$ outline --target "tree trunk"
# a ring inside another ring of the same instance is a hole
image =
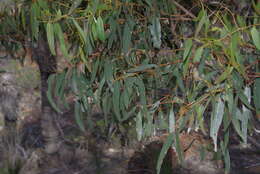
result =
[[[49,154],[57,152],[59,148],[59,133],[57,128],[56,127],[55,122],[55,118],[57,114],[52,108],[48,100],[47,95],[48,85],[47,81],[50,75],[55,73],[57,68],[56,58],[52,55],[50,51],[46,40],[42,39],[39,39],[36,47],[32,48],[33,58],[37,63],[39,67],[41,78],[41,103],[42,101],[41,108],[42,112],[41,117],[41,121],[42,133],[44,137],[45,143],[46,141],[45,148],[45,152]]]

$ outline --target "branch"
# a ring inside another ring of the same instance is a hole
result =
[[[193,18],[195,18],[197,17],[190,12],[177,2],[174,0],[171,1],[179,8],[183,11],[188,15]]]

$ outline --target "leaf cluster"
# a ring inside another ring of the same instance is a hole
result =
[[[1,18],[0,34],[10,37],[15,33],[19,36],[16,39],[29,37],[33,42],[40,37],[46,37],[52,54],[57,56],[57,47],[61,50],[63,58],[67,63],[64,69],[50,78],[49,98],[53,106],[58,112],[62,112],[53,99],[58,97],[66,105],[66,96],[71,93],[75,99],[75,117],[80,128],[85,131],[84,119],[91,116],[93,105],[102,108],[106,128],[111,124],[126,125],[136,129],[136,135],[139,140],[152,136],[159,130],[176,133],[168,140],[178,142],[178,133],[184,130],[199,130],[212,138],[215,152],[220,150],[224,157],[228,171],[229,163],[228,144],[230,132],[233,128],[240,137],[243,143],[247,143],[247,134],[254,131],[253,120],[260,119],[260,80],[259,75],[260,33],[259,2],[245,0],[242,7],[231,5],[231,0],[225,3],[216,1],[182,1],[162,0],[158,1],[150,0],[105,0],[89,1],[85,0],[67,1],[50,1],[38,0],[30,2],[24,2],[22,6],[18,7],[16,13]],[[1,44],[5,44],[9,42],[0,35]],[[223,137],[219,137],[219,132],[223,133]],[[166,143],[166,148],[171,146]]]

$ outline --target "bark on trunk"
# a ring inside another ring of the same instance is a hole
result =
[[[52,108],[48,100],[47,95],[48,85],[47,81],[50,75],[55,73],[57,68],[56,58],[52,55],[50,51],[46,40],[42,39],[38,39],[37,46],[32,49],[33,51],[33,58],[37,63],[39,67],[41,78],[41,99],[42,105],[41,110],[42,108],[41,121],[42,133],[44,137],[46,143],[45,146],[45,152],[49,154],[54,153],[58,151],[60,145],[59,142],[59,133],[57,128],[56,127],[55,122],[55,118],[57,115],[55,111]]]

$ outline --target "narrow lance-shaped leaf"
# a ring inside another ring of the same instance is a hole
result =
[[[98,39],[98,35],[97,26],[96,22],[92,22],[91,27],[91,32],[94,40],[97,40]]]
[[[94,63],[93,68],[91,71],[91,78],[90,82],[93,83],[96,77],[98,70],[100,62],[100,60],[98,59],[93,63],[92,63],[93,65]]]
[[[253,41],[253,42],[257,49],[260,50],[260,34],[258,30],[257,31],[256,27],[254,27],[251,29],[251,33]]]
[[[191,52],[192,46],[192,41],[191,39],[187,39],[189,40],[185,41],[184,46],[183,61],[183,76],[187,76],[186,75],[188,71],[189,66],[191,59],[189,57]]]
[[[147,64],[145,65],[141,65],[135,68],[129,69],[127,72],[131,73],[143,71],[153,68],[156,68],[158,66],[155,64]]]
[[[256,78],[255,80],[254,87],[254,92],[253,96],[255,108],[256,108],[257,117],[260,121],[260,78]]]
[[[173,111],[173,107],[170,108],[169,119],[169,132],[171,133],[175,131],[175,115]]]
[[[104,75],[106,80],[108,80],[108,81],[113,79],[113,63],[110,61],[106,60],[104,64]]]
[[[226,172],[224,173],[229,173],[230,171],[230,157],[229,153],[228,148],[226,148],[223,141],[221,143],[221,148],[224,159],[225,166],[225,170]]]
[[[243,91],[241,90],[240,90],[236,93],[238,93],[239,98],[243,103],[244,105],[253,110],[254,110],[254,109],[249,102],[247,97]]]
[[[115,81],[113,85],[113,98],[112,96],[113,104],[113,108],[116,116],[119,122],[120,121],[121,121],[120,106],[120,83],[119,81]]]
[[[149,27],[152,37],[153,47],[154,45],[154,47],[159,49],[161,46],[161,26],[159,17],[153,17],[152,22],[151,20],[152,24],[153,25],[149,26]]]
[[[189,55],[191,51],[192,45],[192,41],[193,40],[189,39],[185,41],[184,46],[183,61],[185,61]]]
[[[205,133],[206,135],[206,131],[204,125],[204,120],[203,115],[205,111],[207,105],[196,105],[195,108],[197,116],[197,120],[200,128],[204,135]]]
[[[73,22],[79,33],[80,37],[85,45],[87,43],[86,39],[86,35],[84,31],[82,29],[78,23],[75,19],[72,19]]]
[[[47,97],[51,105],[58,113],[62,113],[62,112],[55,103],[53,99],[53,93],[52,86],[55,79],[55,75],[51,75],[48,80],[48,84]]]
[[[144,114],[144,118],[146,118],[146,121],[144,125],[144,135],[148,137],[152,136],[154,126],[153,125],[153,115],[149,112],[148,111],[146,107],[143,107],[142,112]]]
[[[136,117],[136,124],[137,138],[139,142],[142,138],[143,132],[143,128],[142,123],[143,125],[142,120],[142,116],[141,111],[139,111]]]
[[[96,23],[97,27],[96,30],[97,28],[97,35],[99,39],[99,40],[104,41],[105,41],[106,37],[105,36],[104,26],[102,18],[99,16]]]
[[[64,72],[60,74],[58,74],[56,75],[57,81],[56,79],[55,86],[55,96],[59,97],[59,98],[63,96],[66,83],[66,73]]]
[[[213,140],[214,146],[214,150],[216,153],[217,149],[217,141],[218,133],[221,123],[223,119],[224,111],[224,104],[220,96],[218,98],[218,102],[214,105],[212,106],[214,107],[213,110],[213,114],[211,116],[211,123],[210,132],[210,136]]]
[[[242,120],[241,124],[241,128],[243,136],[243,140],[246,145],[247,143],[247,134],[248,124],[249,118],[251,114],[251,112],[248,108],[243,105],[242,108],[243,112],[243,116],[241,122]],[[251,101],[251,91],[250,87],[247,86],[244,91],[244,93],[248,100],[248,103],[252,102]]]
[[[184,161],[183,150],[181,146],[180,140],[179,133],[177,130],[174,135],[174,144],[177,154],[179,163],[182,164],[183,164]]]
[[[243,139],[243,135],[241,127],[241,119],[243,116],[239,108],[235,108],[234,111],[232,119],[232,123],[234,127],[235,130],[239,136]]]
[[[122,48],[122,52],[125,54],[127,54],[130,48],[131,48],[131,43],[132,45],[131,40],[132,36],[131,32],[132,34],[132,28],[129,26],[131,25],[126,22],[124,26],[123,34],[122,43],[123,47]]]
[[[140,96],[140,100],[142,105],[142,107],[146,107],[146,97],[145,86],[142,79],[138,78],[135,78],[135,83],[137,86],[138,91]]]
[[[229,78],[229,77],[231,74],[233,70],[233,67],[226,67],[226,70],[217,78],[216,83],[216,84],[220,84],[220,83],[228,78]]]
[[[85,132],[85,127],[83,121],[81,110],[81,106],[79,102],[77,100],[75,103],[75,108],[74,106],[75,112],[75,116],[76,122],[78,125],[81,131]]]
[[[133,107],[129,112],[124,112],[123,115],[123,119],[122,117],[121,121],[125,121],[125,120],[129,119],[130,116],[134,115],[137,108],[137,106]]]
[[[66,47],[64,36],[63,32],[59,23],[55,23],[54,26],[54,31],[56,36],[58,37],[60,45],[61,51],[65,58],[66,58],[70,57],[68,55],[68,51]]]
[[[32,35],[36,40],[38,39],[39,27],[39,20],[38,22],[37,18],[39,14],[39,10],[40,11],[38,6],[37,3],[33,3],[31,7],[30,14],[30,19],[31,27]]]
[[[68,13],[69,15],[72,14],[73,11],[81,4],[82,0],[77,0],[73,1],[73,4],[72,4],[70,9]]]
[[[194,62],[200,62],[200,61],[203,51],[204,48],[202,47],[200,47],[196,50],[195,55],[193,61]]]
[[[21,9],[21,13],[20,18],[23,30],[26,30],[27,25],[26,27],[26,21],[25,10],[27,9]]]
[[[130,97],[128,93],[128,90],[124,90],[122,94],[122,100],[125,108],[127,109],[129,107],[130,101]]]
[[[161,168],[163,161],[163,160],[165,157],[168,151],[171,147],[171,146],[173,143],[174,137],[174,133],[170,133],[165,142],[163,146],[159,155],[159,156],[156,167],[157,173],[158,174],[160,174]]]
[[[207,18],[207,14],[206,14],[205,10],[202,10],[199,15],[201,15],[201,18],[196,29],[195,33],[195,37],[197,37],[202,27],[205,23]]]
[[[55,48],[55,44],[54,33],[53,24],[49,22],[48,21],[46,28],[47,38],[50,50],[53,55],[56,55]]]

